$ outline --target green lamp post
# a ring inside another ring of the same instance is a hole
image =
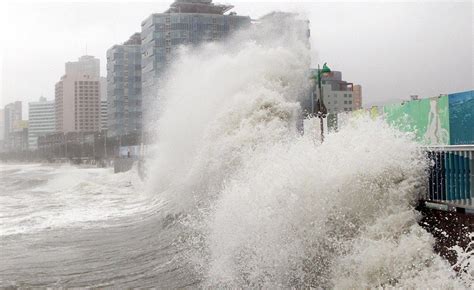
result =
[[[316,78],[318,83],[319,94],[319,98],[318,99],[315,106],[313,106],[313,116],[316,115],[320,120],[321,138],[321,142],[325,141],[324,140],[324,120],[323,120],[327,115],[327,109],[324,104],[323,95],[322,80],[322,76],[331,72],[330,68],[328,67],[326,63],[324,63],[322,68],[321,70],[319,64],[318,66],[317,75],[313,75],[313,79]]]

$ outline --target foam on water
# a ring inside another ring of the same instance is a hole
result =
[[[170,78],[164,81],[160,88],[160,119],[155,126],[158,140],[156,155],[151,163],[148,190],[170,202],[170,210],[184,214],[182,222],[189,230],[183,234],[183,248],[189,249],[182,257],[192,260],[207,286],[235,286],[268,287],[311,286],[346,288],[389,286],[455,288],[472,286],[472,271],[460,278],[446,262],[433,252],[433,237],[417,224],[419,215],[414,209],[418,196],[424,189],[427,162],[410,135],[399,133],[378,120],[367,118],[352,120],[337,133],[330,134],[324,144],[315,146],[311,133],[301,137],[295,131],[299,105],[296,100],[306,95],[310,52],[301,37],[294,37],[298,23],[286,20],[286,30],[274,31],[271,19],[269,25],[261,23],[258,30],[244,32],[224,44],[210,44],[191,52],[183,49],[179,58],[169,71]]]
[[[110,169],[79,168],[71,166],[10,165],[1,165],[5,173],[2,177],[2,182],[15,180],[18,178],[21,182],[0,185],[5,192],[0,195],[0,217],[3,221],[0,225],[0,235],[4,236],[14,234],[38,232],[47,229],[62,227],[94,227],[103,226],[107,221],[144,212],[153,204],[145,194],[142,188],[142,183],[135,171],[113,175]],[[16,169],[10,171],[10,167]]]

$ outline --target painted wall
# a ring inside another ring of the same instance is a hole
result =
[[[448,99],[448,95],[443,95],[438,97],[409,101],[399,104],[388,105],[383,108],[385,118],[388,123],[403,131],[410,131],[415,132],[417,138],[422,144],[439,145],[448,145],[450,140],[450,135]]]
[[[368,114],[373,118],[382,117],[391,125],[402,131],[409,132],[414,132],[418,141],[423,144],[430,145],[455,145],[474,144],[474,90],[469,91],[440,96],[426,99],[414,100],[396,104],[387,105],[383,107],[373,107],[369,109],[363,109],[347,113],[342,113],[332,118],[330,129],[336,130],[351,116],[357,116]]]
[[[474,144],[474,91],[468,91],[466,92],[457,93],[453,94],[449,94],[449,111],[450,133],[450,145]]]

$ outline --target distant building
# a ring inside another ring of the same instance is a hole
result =
[[[323,102],[327,109],[328,113],[335,113],[352,111],[360,108],[362,103],[361,88],[360,84],[354,91],[354,87],[353,83],[342,80],[342,73],[339,71],[332,71],[322,76],[321,81],[322,79]],[[319,89],[316,84],[314,93],[315,103],[319,98]],[[313,69],[311,74],[317,74],[317,69]]]
[[[55,106],[56,130],[60,132],[88,132],[99,131],[101,127],[100,110],[100,104],[101,96],[105,93],[101,92],[100,63],[99,59],[92,56],[81,56],[77,62],[70,62],[66,63],[66,73],[55,86]]]
[[[11,133],[10,136],[9,140],[11,145],[9,149],[10,152],[16,152],[25,151],[29,150],[28,135],[28,121],[22,121],[21,126],[20,124],[20,129]]]
[[[22,101],[16,101],[16,102],[8,104],[4,107],[4,151],[12,151],[15,147],[14,134],[22,131]]]
[[[39,136],[42,136],[50,133],[55,132],[55,101],[47,101],[45,97],[41,97],[38,102],[30,102],[28,107],[29,115],[29,121],[28,138],[29,150],[36,150],[38,147],[37,141]]]
[[[107,100],[101,100],[101,109],[100,113],[101,125],[101,130],[107,130],[108,118],[108,104]]]
[[[144,109],[151,100],[156,97],[155,91],[157,82],[171,61],[175,52],[180,45],[197,45],[204,42],[221,40],[231,33],[246,25],[250,25],[251,21],[250,17],[246,16],[238,16],[236,13],[224,14],[234,7],[229,5],[213,4],[211,0],[177,0],[163,13],[159,13],[151,15],[141,23],[142,57],[142,78]]]
[[[268,27],[271,27],[271,31],[265,28],[260,30],[260,32],[265,33],[276,33],[280,38],[284,35],[293,38],[295,37],[306,44],[309,48],[310,44],[310,35],[309,20],[302,18],[298,13],[280,12],[272,12],[261,17],[254,23],[257,29],[260,29],[260,24],[264,24]]]
[[[0,152],[2,152],[4,151],[4,147],[5,129],[5,122],[4,109],[0,109]]]
[[[107,51],[107,100],[108,106],[105,111],[108,115],[105,126],[108,130],[108,137],[121,136],[142,130],[142,94],[141,90],[142,86],[141,71],[141,38],[140,33],[136,33],[131,36],[129,40],[120,45],[115,45]]]
[[[356,110],[361,109],[362,107],[362,89],[361,85],[354,85],[353,88],[353,109]]]

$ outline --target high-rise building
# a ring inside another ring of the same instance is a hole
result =
[[[354,85],[353,88],[353,94],[354,102],[353,100],[354,109],[357,110],[362,108],[362,89],[361,85]]]
[[[14,148],[14,137],[15,133],[23,131],[22,124],[22,101],[16,101],[16,102],[8,104],[4,108],[4,147],[5,151],[12,151]]]
[[[108,121],[108,104],[107,100],[101,100],[101,109],[100,113],[101,123],[101,130],[107,130],[108,126],[107,127]]]
[[[65,132],[88,132],[99,131],[101,126],[100,113],[100,102],[103,91],[101,93],[100,60],[92,56],[81,56],[77,62],[70,62],[66,63],[66,73],[55,86],[55,105],[56,131]]]
[[[152,90],[156,89],[157,82],[172,59],[175,52],[180,45],[197,45],[203,42],[221,40],[227,36],[232,32],[251,23],[250,17],[246,16],[239,16],[234,12],[224,14],[234,7],[229,5],[213,4],[211,0],[176,0],[171,5],[169,9],[162,13],[153,14],[143,21],[141,25],[142,53],[142,82],[144,109],[146,109],[148,103],[156,97],[156,93]]]
[[[108,118],[108,103],[107,82],[107,78],[105,77],[100,77],[100,118],[101,122],[100,125],[100,130],[107,130],[108,124],[107,126]]]
[[[142,127],[142,94],[141,90],[142,86],[141,81],[141,38],[140,33],[136,33],[131,36],[129,40],[120,45],[115,45],[107,51],[107,97],[108,107],[106,113],[108,114],[107,121],[108,136],[121,136],[140,131]]]
[[[29,119],[28,138],[29,150],[36,150],[38,137],[54,132],[55,132],[55,101],[47,101],[45,97],[41,97],[38,102],[28,102]]]
[[[335,113],[352,111],[361,108],[361,86],[359,85],[354,92],[354,87],[353,83],[342,80],[342,73],[339,71],[332,71],[323,75],[321,79],[324,105],[326,106],[328,113]],[[319,89],[316,84],[314,93],[313,95],[315,103],[319,98]],[[317,69],[313,69],[311,74],[317,75]],[[355,97],[359,98],[356,102]]]
[[[4,109],[0,109],[0,152],[3,152],[4,150],[3,146],[4,148],[5,130],[5,122]]]

